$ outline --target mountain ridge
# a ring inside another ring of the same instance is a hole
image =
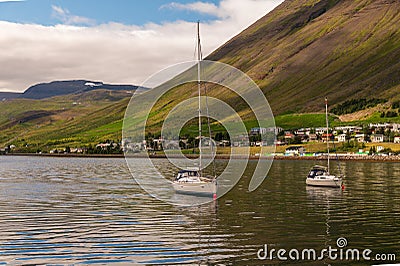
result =
[[[43,99],[58,96],[81,93],[96,90],[125,91],[134,91],[139,87],[134,85],[107,84],[102,82],[98,82],[86,80],[66,80],[64,81],[54,81],[46,83],[41,83],[31,86],[22,93],[0,92],[0,99],[12,99],[16,98],[37,99]]]

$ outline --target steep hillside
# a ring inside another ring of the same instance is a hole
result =
[[[259,85],[267,97],[275,114],[298,112],[320,111],[323,107],[320,100],[328,95],[331,105],[339,103],[352,98],[367,97],[398,99],[400,90],[400,1],[392,0],[359,0],[355,1],[337,0],[288,0],[244,31],[211,54],[207,59],[220,61],[233,65],[250,75]]]

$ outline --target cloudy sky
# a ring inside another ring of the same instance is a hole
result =
[[[152,74],[170,65],[194,59],[196,21],[201,20],[201,29],[203,54],[208,54],[280,4],[284,0],[206,0],[202,1],[174,0],[15,0],[0,0],[0,91],[11,91],[22,92],[33,84],[55,80],[83,79],[120,84],[140,84]]]

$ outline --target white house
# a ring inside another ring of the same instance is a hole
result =
[[[346,134],[341,134],[337,136],[337,141],[340,142],[345,142],[346,140]]]
[[[223,140],[219,141],[216,141],[217,145],[219,146],[226,147],[230,146],[230,141],[228,140]]]
[[[267,130],[266,128],[260,127],[254,127],[256,128],[251,128],[250,133],[250,135],[253,135],[266,134]]]
[[[392,123],[392,131],[395,132],[400,132],[400,124],[398,124],[394,123],[393,125]]]
[[[362,131],[362,127],[358,126],[343,126],[339,127],[335,127],[335,130],[338,131],[340,130],[344,132],[345,133],[357,133],[361,131]]]
[[[285,151],[285,155],[289,156],[302,155],[304,154],[306,150],[305,149],[303,146],[290,146],[292,147],[288,147]]]
[[[297,135],[309,135],[311,132],[311,128],[302,128],[295,131],[296,136]]]
[[[375,143],[379,143],[384,142],[384,135],[382,134],[372,134],[371,137],[371,142]]]
[[[370,123],[369,126],[369,128],[381,128],[385,129],[389,127],[390,126],[392,125],[388,123],[380,124],[382,123]]]
[[[317,134],[321,135],[325,133],[326,132],[326,128],[322,127],[318,127],[320,128],[316,128],[315,130]]]
[[[285,145],[286,143],[286,142],[278,140],[275,140],[274,143],[274,145],[279,146]]]
[[[314,134],[310,133],[309,136],[309,141],[317,141],[317,134]]]
[[[270,127],[266,128],[266,133],[270,133],[271,132],[275,134],[276,135],[280,133],[280,132],[284,130],[283,128],[279,127]]]
[[[400,136],[396,136],[398,137],[394,137],[394,143],[400,143]]]
[[[264,146],[268,146],[267,142],[265,141],[257,141],[256,143],[255,141],[255,146],[259,147]]]
[[[357,134],[356,133],[355,138],[357,141],[358,142],[365,142],[365,134]]]
[[[377,152],[380,152],[384,150],[384,147],[382,146],[377,146],[376,149]]]
[[[108,148],[106,147],[110,147],[112,145],[109,143],[100,143],[96,145],[96,148],[100,148],[99,147],[104,150]]]
[[[70,148],[70,153],[82,153],[85,151],[81,148]]]
[[[251,128],[249,133],[251,134],[249,135],[258,135],[260,134],[262,135],[273,132],[271,133],[277,134],[284,130],[280,127],[270,127],[266,128],[260,127],[254,127],[256,128]]]
[[[385,124],[375,123],[377,124],[370,123],[369,126],[370,129],[374,128],[377,129],[390,130],[394,132],[399,132],[400,128],[400,124],[392,123],[383,123]]]

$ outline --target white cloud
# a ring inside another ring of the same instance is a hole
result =
[[[52,5],[53,14],[51,15],[55,18],[59,20],[63,23],[67,25],[94,25],[95,21],[89,18],[78,16],[72,15],[69,10],[63,8],[58,6]]]
[[[213,3],[201,2],[197,2],[185,4],[174,2],[161,6],[161,9],[172,9],[185,10],[197,12],[215,16],[219,17],[221,16],[220,9]]]
[[[5,2],[22,2],[26,0],[0,0],[0,3]]]
[[[0,64],[3,68],[0,72],[0,90],[22,91],[33,84],[55,80],[84,79],[114,83],[141,84],[146,78],[169,65],[194,59],[194,53],[196,26],[194,22],[179,21],[157,24],[152,23],[141,26],[114,23],[92,26],[74,26],[78,20],[66,10],[54,5],[53,10],[63,21],[63,25],[47,26],[31,24],[22,24],[0,21]],[[201,24],[201,29],[203,54],[207,55],[273,8],[284,0],[222,0],[218,6],[212,7],[212,3],[208,8],[195,3],[197,12],[213,12],[218,15],[218,19]]]
[[[251,23],[255,22],[255,20],[261,17],[271,10],[284,0],[221,0],[218,6],[213,3],[199,1],[185,4],[174,2],[164,5],[160,8],[164,8],[180,10],[184,10],[215,16],[225,22],[229,22],[235,25],[242,25],[247,26]]]

